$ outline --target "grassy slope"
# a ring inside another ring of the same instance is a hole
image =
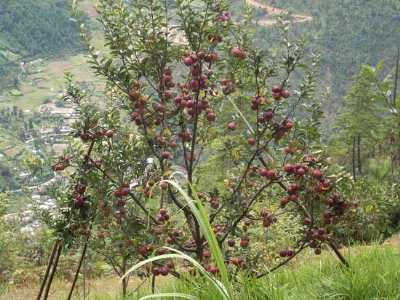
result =
[[[334,257],[325,254],[320,257],[312,257],[309,261],[305,260],[273,274],[259,281],[244,282],[237,288],[241,291],[237,296],[237,300],[302,300],[325,299],[347,299],[355,300],[378,299],[400,299],[400,248],[389,246],[366,246],[353,248],[347,251],[347,256],[352,269],[344,269]],[[119,280],[107,278],[93,281],[87,284],[90,288],[89,300],[107,300],[118,299]],[[219,300],[211,288],[203,288],[199,290],[194,288],[186,287],[170,278],[162,279],[157,285],[164,292],[178,291],[198,296],[201,300]],[[33,298],[38,286],[28,286],[22,288],[12,289],[6,295],[0,296],[0,300],[13,299],[18,300]],[[62,282],[56,282],[52,299],[64,299],[69,285]],[[129,288],[134,289],[141,281],[133,279]],[[150,288],[146,283],[141,289],[142,295]],[[138,295],[128,298],[134,300],[138,299]],[[82,295],[82,287],[78,291]]]

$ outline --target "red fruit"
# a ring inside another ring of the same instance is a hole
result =
[[[314,169],[313,172],[313,176],[319,179],[323,176],[323,174],[321,170],[319,169]]]
[[[121,187],[120,190],[120,195],[122,196],[126,196],[130,193],[130,189],[129,185],[125,185]]]
[[[208,53],[205,58],[205,61],[208,62],[214,62],[218,61],[218,54],[214,52],[210,52],[212,53]]]
[[[289,197],[290,201],[297,202],[299,199],[299,195],[297,194],[291,194]]]
[[[325,191],[329,190],[331,185],[329,180],[322,180],[321,182],[320,180],[319,187],[321,191]]]
[[[105,131],[104,135],[107,137],[111,138],[112,137],[114,133],[113,130],[109,129],[110,130]]]
[[[206,271],[214,275],[218,272],[218,270],[215,266],[211,265],[207,265],[205,269],[206,269]]]
[[[272,110],[268,110],[263,113],[263,118],[267,121],[268,121],[272,120],[274,116],[274,112]]]
[[[287,250],[281,250],[279,253],[280,257],[287,257]]]
[[[298,167],[300,168],[297,168],[295,172],[296,174],[296,175],[300,176],[304,176],[306,172],[306,170],[302,167]]]
[[[183,100],[181,96],[177,96],[177,98],[176,96],[174,100],[175,104],[175,105],[179,107],[181,105],[181,101]]]
[[[198,91],[200,87],[200,83],[199,80],[194,79],[190,81],[190,86],[189,84],[190,89],[194,91]]]
[[[203,258],[207,258],[211,257],[211,252],[208,250],[204,250],[202,254]]]
[[[294,251],[290,249],[284,249],[286,250],[281,250],[279,253],[280,256],[283,257],[290,257],[294,255]]]
[[[267,177],[268,175],[268,169],[264,168],[260,168],[259,170],[259,174],[263,177]]]
[[[163,80],[166,84],[167,83],[172,81],[172,76],[169,74],[164,74],[163,76]]]
[[[295,171],[295,167],[291,164],[286,164],[284,167],[284,171],[288,173],[293,173]]]
[[[137,120],[141,118],[141,116],[139,112],[135,111],[131,113],[131,119],[133,120]]]
[[[272,92],[275,93],[280,94],[281,92],[281,87],[276,85],[272,86]]]
[[[218,209],[219,207],[219,201],[215,199],[211,201],[210,204],[213,209]]]
[[[304,223],[306,225],[311,225],[312,224],[312,220],[308,217],[304,218],[303,224]]]
[[[256,140],[253,138],[249,138],[248,140],[248,144],[251,145],[255,145],[256,144]]]
[[[159,214],[163,216],[167,215],[168,213],[168,212],[165,208],[161,208],[159,211]]]
[[[287,130],[291,130],[289,129],[293,128],[294,125],[292,120],[287,119],[283,121],[282,126]]]
[[[85,198],[81,195],[77,195],[74,200],[74,204],[76,208],[82,208],[84,206],[85,202]]]
[[[288,90],[284,89],[286,90],[282,90],[281,93],[280,93],[283,98],[289,98],[290,94]]]
[[[162,153],[160,154],[163,159],[170,159],[172,158],[172,154],[171,153],[167,151],[162,151],[164,152],[160,152]]]
[[[247,248],[249,244],[249,239],[247,238],[241,238],[240,242],[240,246],[243,248]]]
[[[231,53],[232,56],[241,60],[242,60],[246,59],[247,55],[243,50],[237,47],[233,47],[235,48],[232,48]]]
[[[146,245],[141,245],[138,250],[139,254],[143,255],[141,256],[145,256],[151,251],[151,247],[149,245],[145,244]]]
[[[161,266],[160,272],[162,276],[167,276],[171,270],[170,269],[168,266],[163,266],[162,268]]]
[[[287,255],[288,257],[292,257],[294,255],[294,251],[292,249],[288,249],[287,251]]]
[[[230,121],[232,122],[229,122],[227,126],[229,128],[227,129],[234,130],[237,128],[237,125],[234,121]]]
[[[193,58],[195,57],[189,56],[187,56],[183,58],[183,62],[186,66],[190,66],[194,64],[197,61]]]
[[[213,112],[208,112],[207,115],[207,120],[210,122],[214,122],[216,119],[216,114]]]
[[[273,170],[268,170],[267,172],[267,176],[265,177],[272,179],[276,178],[277,175],[275,171]]]

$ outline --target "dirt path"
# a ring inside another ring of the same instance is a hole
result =
[[[273,7],[262,2],[262,0],[248,0],[249,4],[256,8],[264,11],[266,15],[259,20],[258,24],[266,26],[270,26],[274,25],[278,22],[277,21],[274,17],[276,17],[282,14],[286,14],[288,11],[285,9],[281,9]],[[310,16],[308,16],[297,14],[292,14],[291,17],[292,17],[294,22],[297,23],[311,22],[314,19]]]

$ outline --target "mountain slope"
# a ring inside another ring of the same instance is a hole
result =
[[[31,59],[35,57],[44,57],[68,53],[79,48],[79,37],[75,25],[70,19],[68,9],[67,1],[63,0],[54,1],[48,0],[43,0],[39,1],[35,0],[2,0],[0,3],[0,86],[15,81],[15,72],[18,72],[19,60],[23,61]]]

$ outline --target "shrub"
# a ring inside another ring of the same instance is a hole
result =
[[[170,245],[198,259],[211,274],[221,272],[210,255],[209,244],[193,211],[186,204],[176,187],[169,184],[169,179],[176,179],[190,198],[199,198],[206,207],[217,242],[232,270],[245,270],[252,276],[261,277],[287,263],[308,246],[319,254],[324,243],[330,245],[341,260],[345,262],[336,247],[333,229],[349,205],[336,190],[337,177],[332,174],[325,156],[319,149],[317,124],[320,111],[314,97],[315,60],[306,58],[303,40],[294,40],[286,29],[277,55],[253,48],[250,31],[232,18],[224,1],[177,1],[174,7],[165,6],[163,1],[121,3],[117,5],[105,0],[99,2],[98,10],[106,39],[107,53],[100,53],[88,45],[92,65],[97,74],[106,79],[108,88],[104,96],[105,110],[100,109],[90,102],[87,93],[78,89],[69,76],[65,100],[74,102],[79,108],[80,118],[74,128],[74,147],[53,166],[54,171],[63,172],[67,167],[71,170],[69,179],[58,192],[59,213],[50,223],[67,247],[79,243],[92,246],[100,252],[107,251],[105,257],[113,266],[117,274],[123,274],[128,261],[132,262],[165,252],[163,245]],[[146,270],[146,275],[177,275],[173,265],[166,263]],[[268,236],[278,241],[274,224],[279,224],[280,230],[293,232],[270,248]],[[301,79],[292,79],[295,70]],[[266,249],[274,249],[264,257]],[[173,39],[178,34],[185,38]],[[178,28],[172,31],[172,23]]]

